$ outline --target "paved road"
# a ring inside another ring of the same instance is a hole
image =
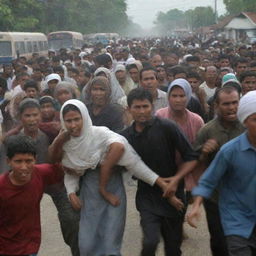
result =
[[[42,201],[41,207],[42,209],[42,244],[39,252],[39,256],[70,256],[71,254],[69,248],[64,243],[60,231],[56,210],[49,196],[45,195]],[[127,207],[127,219],[125,232],[122,253],[123,256],[135,256],[139,255],[141,244],[141,233],[139,223],[139,217],[134,205],[135,191],[136,188],[131,186],[127,186],[127,198],[128,202]],[[202,217],[197,230],[190,227],[185,222],[184,229],[189,238],[184,241],[182,246],[183,256],[210,256],[209,243],[209,238],[204,213]],[[163,256],[163,246],[161,242],[156,256]]]

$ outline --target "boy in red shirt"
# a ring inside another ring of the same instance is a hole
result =
[[[36,150],[34,141],[30,137],[23,135],[18,135],[16,136],[11,136],[7,142],[7,160],[10,167],[10,171],[5,173],[0,176],[0,256],[9,256],[16,255],[23,256],[36,255],[39,249],[41,240],[40,209],[40,201],[41,201],[45,186],[59,182],[63,179],[63,172],[61,166],[57,165],[43,164],[35,165],[36,159]]]

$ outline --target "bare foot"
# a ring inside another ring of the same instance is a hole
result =
[[[184,205],[182,201],[175,196],[173,196],[168,199],[170,204],[174,207],[179,211],[182,211],[184,207]]]
[[[116,207],[116,206],[120,205],[120,201],[119,197],[109,192],[106,191],[102,191],[100,192],[104,199],[107,201],[112,205]]]

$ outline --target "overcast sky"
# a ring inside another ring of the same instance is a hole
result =
[[[197,6],[212,6],[214,9],[214,4],[215,0],[126,0],[128,8],[128,13],[127,11],[128,16],[132,18],[134,22],[138,23],[144,28],[149,28],[153,26],[153,22],[156,18],[157,12],[161,11],[165,12],[171,9],[177,8],[183,11],[193,8]],[[225,13],[225,7],[222,0],[217,0],[217,10],[219,15]]]

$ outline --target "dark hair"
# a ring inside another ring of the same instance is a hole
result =
[[[253,77],[251,76],[256,77],[256,72],[254,71],[244,71],[246,72],[242,72],[239,78],[239,81],[242,83],[245,78],[248,77]]]
[[[7,83],[6,79],[5,79],[1,77],[0,78],[0,86],[3,90],[4,91],[8,90],[7,89]]]
[[[228,59],[230,62],[230,56],[225,54],[221,54],[218,58],[219,61],[223,59]]]
[[[145,88],[139,87],[140,88],[136,88],[130,91],[127,97],[127,103],[130,108],[134,100],[148,100],[152,105],[153,103],[153,99],[152,95],[149,91],[144,89]]]
[[[256,61],[252,61],[250,64],[250,67],[256,67]]]
[[[230,82],[226,82],[223,86],[224,87],[234,87],[239,93],[239,95],[242,91],[242,89],[239,83],[232,81],[228,81]]]
[[[58,56],[53,56],[52,58],[52,62],[59,62],[60,61],[60,57]]]
[[[106,65],[110,62],[112,62],[112,61],[111,57],[107,54],[100,54],[102,55],[97,55],[95,58],[96,63],[99,65],[105,66]]]
[[[30,154],[36,157],[36,145],[32,138],[31,137],[19,134],[20,135],[16,135],[8,137],[5,142],[7,150],[7,156],[10,160],[12,158],[17,154]]]
[[[143,68],[140,72],[140,81],[142,78],[142,74],[147,71],[153,71],[155,74],[156,79],[157,77],[157,72],[155,68],[151,66]]]
[[[240,57],[236,59],[234,65],[234,67],[237,67],[238,63],[248,63],[248,60],[247,59],[243,57]]]
[[[186,62],[192,62],[190,61],[196,62],[200,62],[200,58],[197,56],[189,56],[186,58]]]
[[[36,108],[40,110],[40,106],[38,101],[36,99],[26,98],[20,102],[19,107],[19,114],[21,115],[26,109],[31,108]]]
[[[134,68],[136,68],[138,71],[138,68],[136,64],[130,64],[126,66],[126,70],[129,71]]]
[[[69,71],[78,75],[79,75],[79,70],[76,68],[72,68],[74,67],[68,69],[68,71]]]
[[[169,69],[168,72],[173,74],[174,77],[178,74],[184,73],[187,74],[187,72],[185,68],[179,65],[175,66]]]
[[[191,72],[193,71],[187,73],[187,79],[190,78],[195,78],[200,81],[201,81],[201,77],[200,76],[197,72]]]
[[[75,111],[80,113],[81,116],[81,113],[78,107],[72,104],[67,104],[64,108],[62,112],[63,117],[69,112],[71,111]]]
[[[53,67],[53,72],[56,73],[63,73],[64,75],[64,68],[61,66],[56,66],[58,67]]]
[[[16,79],[17,81],[21,79],[21,78],[25,76],[29,76],[29,74],[25,72],[20,72],[22,73],[18,73],[16,76]]]
[[[42,105],[47,103],[51,103],[54,107],[54,99],[50,96],[44,96],[39,99],[39,104]]]
[[[29,88],[33,88],[37,90],[38,92],[39,90],[38,85],[36,81],[32,80],[28,80],[24,85],[24,91],[25,91]]]
[[[236,91],[239,97],[239,93],[236,87],[234,86],[228,86],[228,85],[221,88],[218,88],[215,92],[214,97],[213,95],[214,102],[218,104],[219,102],[220,94],[223,92],[227,94],[229,94],[233,92],[234,91]]]

